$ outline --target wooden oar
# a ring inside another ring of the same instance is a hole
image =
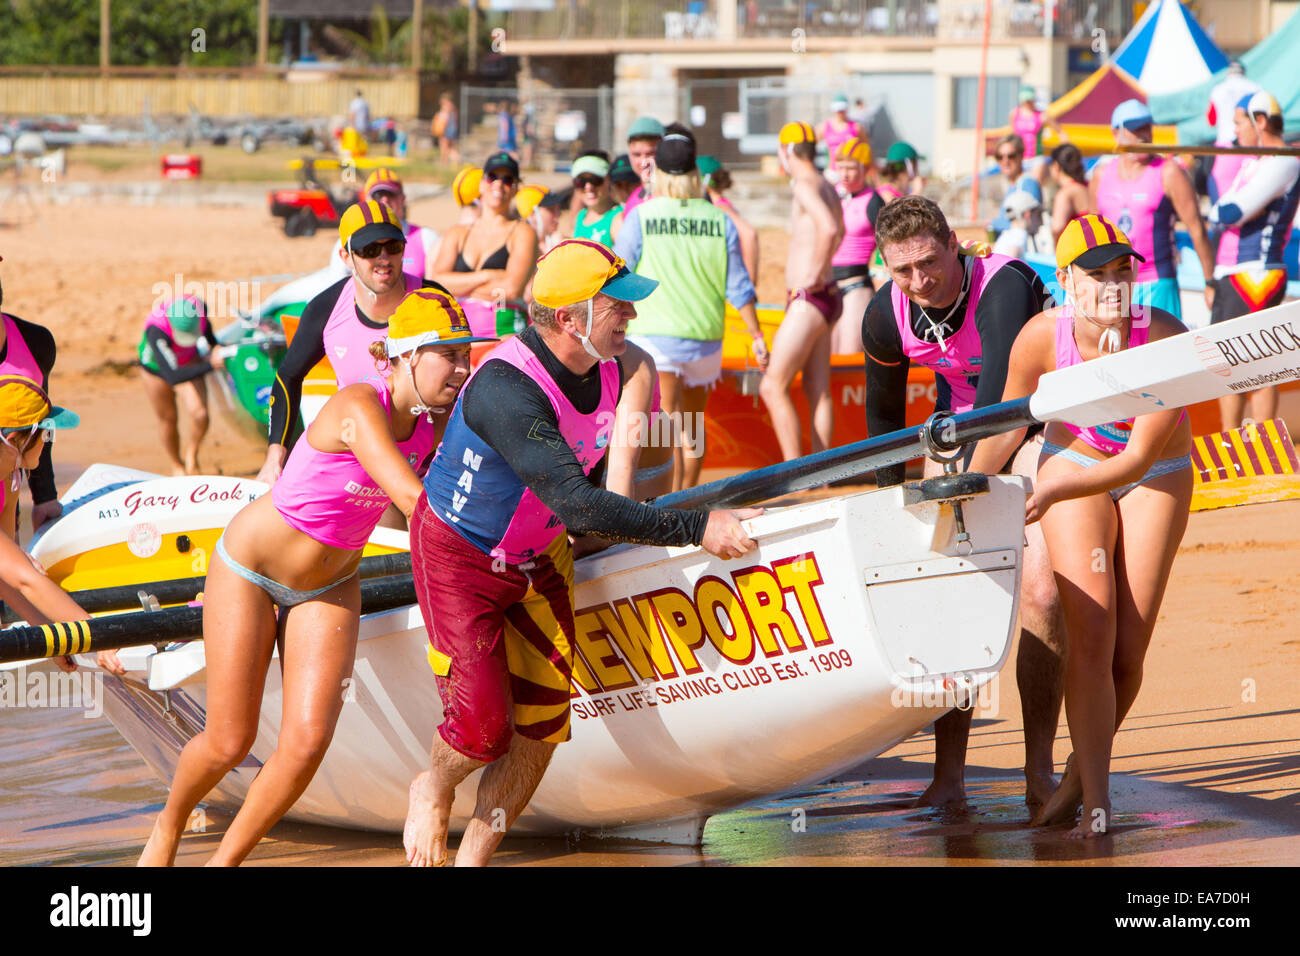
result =
[[[1062,421],[1085,427],[1130,418],[1165,408],[1175,408],[1300,377],[1300,305],[1297,301],[1045,374],[1031,397],[948,416],[934,417],[927,423],[660,497],[656,505],[693,509],[740,507],[866,473],[878,467],[898,464],[926,453],[928,447],[943,454],[989,436],[1038,423]]]
[[[83,610],[92,613],[139,609],[143,595],[152,596],[162,605],[185,603],[193,600],[203,588],[206,578],[201,576],[187,578],[73,591],[70,595]],[[409,551],[391,554],[367,556],[360,561],[359,574],[364,579],[411,573],[411,562]],[[7,625],[22,620],[12,609],[4,607],[3,622]]]
[[[1281,147],[1256,146],[1252,147],[1234,146],[1218,146],[1136,143],[1134,144],[1118,144],[1114,149],[1118,153],[1153,154],[1224,155],[1260,156],[1300,156],[1300,147],[1285,146]]]
[[[84,621],[64,622],[38,626],[19,626],[0,632],[0,664],[141,645],[191,641],[201,637],[203,608],[186,606],[150,612],[140,612],[102,617]],[[408,573],[365,580],[361,585],[361,611],[367,613],[388,610],[414,604],[416,600],[414,582]]]

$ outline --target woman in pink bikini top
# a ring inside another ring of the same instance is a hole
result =
[[[205,588],[204,619],[208,696],[206,729],[188,742],[179,759],[170,794],[142,856],[141,865],[170,865],[189,816],[197,802],[249,752],[257,732],[263,683],[279,634],[284,696],[281,736],[211,862],[236,866],[308,785],[331,739],[355,656],[361,592],[357,571],[362,550],[391,499],[409,517],[423,489],[416,472],[433,455],[450,408],[469,373],[471,334],[463,311],[449,294],[429,287],[408,293],[390,317],[387,338],[372,345],[375,374],[334,394],[294,448],[272,492],[257,498],[235,516],[215,549]]]

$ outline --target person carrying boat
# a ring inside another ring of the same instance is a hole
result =
[[[697,512],[656,508],[601,489],[599,479],[620,388],[619,366],[613,359],[623,352],[628,321],[658,283],[630,272],[623,261],[600,243],[567,239],[540,260],[534,286],[533,325],[499,345],[476,370],[454,410],[411,522],[413,571],[444,714],[433,740],[430,769],[413,780],[403,842],[412,865],[443,865],[447,858],[446,837],[455,788],[472,770],[488,766],[479,783],[476,812],[465,828],[456,864],[483,866],[528,802],[558,745],[570,738],[570,699],[574,633],[572,534],[592,534],[613,540],[670,546],[698,545],[722,559],[743,555],[755,545],[740,523],[761,510]]]
[[[842,143],[833,157],[838,173],[844,229],[844,235],[831,261],[833,274],[843,301],[842,313],[832,332],[831,354],[860,354],[861,344],[860,330],[861,318],[874,291],[870,269],[876,246],[874,227],[869,212],[871,203],[878,197],[868,180],[871,163],[870,145],[861,139],[851,139]]]
[[[1186,227],[1204,272],[1206,308],[1214,307],[1214,253],[1210,246],[1191,179],[1182,166],[1172,160],[1146,153],[1123,153],[1099,164],[1090,180],[1091,208],[1117,225],[1131,238],[1142,257],[1132,288],[1135,304],[1154,306],[1181,319],[1181,304],[1177,273],[1179,257],[1174,230],[1175,217]],[[1121,102],[1113,111],[1111,125],[1117,145],[1151,144],[1153,136],[1153,119],[1148,106],[1136,98]]]
[[[1050,296],[1030,265],[1001,256],[976,257],[964,253],[938,205],[923,196],[906,196],[884,207],[876,224],[876,237],[891,279],[874,295],[862,320],[861,335],[867,362],[865,409],[869,435],[876,436],[903,428],[907,420],[908,370],[913,362],[933,370],[937,389],[936,411],[960,412],[1000,402],[1013,341],[1024,324],[1050,304]],[[1063,644],[1059,602],[1039,530],[1030,528],[1023,564],[1017,677],[1026,731],[1026,802],[1035,811],[1053,791],[1052,749],[1059,717]],[[919,801],[926,805],[956,804],[964,801],[964,763],[972,710],[955,709],[935,722],[936,756],[934,779]],[[1032,474],[1039,448],[1030,442],[1011,465],[1016,474]],[[902,465],[877,469],[876,480],[881,487],[904,481]],[[939,473],[939,464],[926,460],[926,477]],[[990,471],[1002,471],[1012,458],[1012,450]]]
[[[35,468],[50,444],[55,430],[77,427],[79,417],[69,410],[53,406],[43,389],[33,380],[22,375],[0,374],[0,503],[16,495],[20,474]],[[50,579],[33,559],[21,549],[11,535],[0,533],[0,598],[30,626],[64,621],[85,620],[91,618],[67,593]],[[97,656],[99,666],[114,673],[125,673],[114,651],[100,651]],[[59,669],[69,673],[77,669],[71,655],[52,659]]]
[[[1286,294],[1287,272],[1284,254],[1300,200],[1300,156],[1253,156],[1245,158],[1228,189],[1210,210],[1209,222],[1225,227],[1219,245],[1214,275],[1217,288],[1210,319],[1215,324],[1281,304]],[[1282,137],[1283,119],[1281,106],[1268,92],[1260,91],[1243,98],[1236,108],[1238,142],[1245,147],[1285,147]],[[1249,406],[1249,418],[1260,423],[1278,415],[1278,386],[1268,385],[1248,393],[1233,393],[1219,398],[1224,431],[1240,427]]]
[[[434,281],[403,273],[400,267],[407,239],[391,209],[373,200],[365,200],[348,208],[340,219],[340,255],[350,274],[315,296],[305,307],[296,332],[278,369],[269,404],[269,448],[256,480],[274,485],[284,464],[298,419],[303,381],[313,367],[328,356],[340,388],[375,374],[368,346],[385,338],[388,318],[408,293],[422,287],[447,292]]]
[[[843,311],[843,301],[830,264],[845,235],[842,206],[835,189],[815,167],[816,135],[809,123],[790,122],[781,129],[778,138],[778,155],[792,185],[791,230],[786,269],[786,305],[784,317],[774,336],[771,356],[758,391],[768,411],[784,461],[803,455],[799,417],[789,392],[795,376],[802,373],[802,386],[810,411],[811,452],[816,453],[831,446],[834,406],[830,390],[831,333]]]
[[[538,240],[533,226],[516,218],[513,202],[520,181],[518,163],[507,151],[491,154],[484,164],[480,192],[481,215],[471,226],[456,226],[447,232],[429,275],[458,298],[476,335],[505,335],[521,331],[526,324],[526,309],[522,298],[535,266]]]
[[[1193,485],[1190,426],[1185,410],[1173,408],[1086,429],[1060,422],[1047,425],[1033,490],[1026,503],[1026,521],[1041,529],[1060,588],[1068,646],[1065,677],[1065,706],[1074,753],[1061,784],[1034,820],[1036,825],[1073,821],[1082,799],[1083,818],[1069,835],[1076,838],[1100,837],[1112,827],[1108,780],[1113,737],[1140,690],[1145,657],[1175,556],[1187,525]],[[1186,332],[1184,326],[1166,311],[1134,305],[1125,286],[1135,281],[1133,259],[1139,255],[1123,231],[1104,217],[1090,215],[1069,224],[1057,246],[1057,276],[1066,293],[1066,305],[1037,314],[1018,335],[1012,351],[1003,401],[1032,395],[1043,373]],[[972,471],[994,471],[1023,438],[1024,429],[980,441],[971,462]]]
[[[726,301],[737,308],[752,340],[752,354],[760,369],[767,366],[767,352],[755,306],[756,292],[742,260],[738,232],[725,213],[704,199],[696,162],[696,143],[687,129],[674,124],[661,139],[655,156],[654,197],[627,214],[613,251],[639,275],[657,280],[658,289],[638,307],[632,330],[634,343],[650,354],[657,368],[664,409],[682,431],[682,487],[691,487],[698,483],[705,451],[704,411],[710,387],[721,377]]]
[[[0,375],[24,377],[38,383],[42,389],[48,389],[50,376],[56,359],[56,345],[52,334],[44,327],[5,312],[0,312]],[[31,469],[27,478],[33,504],[31,520],[33,531],[37,530],[62,515],[62,506],[58,499],[52,463],[52,444],[43,445],[39,461]],[[16,539],[18,520],[18,494],[13,494],[1,513],[0,525],[6,535]],[[0,303],[3,303],[3,291],[0,287]]]
[[[358,571],[362,550],[391,499],[409,517],[422,491],[415,470],[434,453],[446,421],[445,414],[468,374],[471,334],[462,311],[450,295],[434,288],[410,292],[390,315],[385,338],[368,346],[372,375],[340,389],[327,403],[294,448],[275,487],[237,513],[216,546],[205,584],[203,633],[207,667],[206,728],[187,743],[179,759],[168,798],[139,861],[141,865],[172,865],[185,824],[197,803],[246,757],[256,737],[267,668],[279,641],[284,689],[283,718],[276,749],[264,763],[210,864],[237,866],[306,788],[329,746],[344,698],[339,689],[352,672],[358,633],[361,592]]]
[[[203,300],[189,295],[157,303],[147,318],[138,351],[142,381],[151,406],[158,419],[162,446],[169,460],[173,475],[199,474],[198,451],[209,424],[208,396],[205,377],[221,361],[216,352],[217,341]],[[178,426],[177,401],[178,397],[186,419],[185,439],[183,449]]]

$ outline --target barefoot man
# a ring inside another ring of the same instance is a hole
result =
[[[759,509],[701,512],[659,509],[602,489],[600,479],[621,386],[618,362],[635,308],[659,283],[633,273],[607,247],[589,240],[573,239],[561,243],[540,259],[534,281],[533,325],[493,350],[476,371],[455,407],[411,521],[413,571],[445,717],[432,744],[431,768],[413,780],[403,842],[412,866],[443,865],[455,787],[474,770],[487,766],[455,860],[458,865],[484,865],[536,790],[557,744],[569,740],[573,621],[573,558],[568,533],[590,533],[614,540],[676,546],[694,544],[723,559],[740,556],[755,546],[739,522],[762,513]]]
[[[1051,303],[1042,283],[1027,264],[995,254],[982,258],[964,254],[938,205],[923,196],[906,196],[884,206],[876,222],[876,239],[891,278],[871,300],[862,323],[862,341],[867,360],[866,410],[868,433],[874,436],[905,427],[909,363],[914,362],[934,370],[937,388],[936,411],[960,412],[1001,402],[1012,344],[1023,325]],[[1053,791],[1053,750],[1063,690],[1064,627],[1052,570],[1037,523],[1028,527],[1023,563],[1017,681],[1021,697],[1026,739],[1026,802],[1035,812]],[[970,708],[953,710],[935,722],[936,758],[933,782],[920,799],[922,805],[961,804],[964,800],[964,764],[972,713]],[[1041,445],[1029,439],[1013,457],[1015,474],[1035,475]],[[902,482],[903,466],[877,469],[879,486]],[[940,473],[937,463],[926,460],[926,477]]]
[[[842,311],[842,296],[833,276],[831,261],[843,238],[844,230],[841,202],[833,186],[818,171],[814,164],[816,137],[811,125],[792,121],[780,130],[778,152],[784,169],[790,174],[793,190],[791,231],[786,273],[787,293],[786,314],[774,337],[769,364],[760,388],[785,461],[802,455],[799,417],[788,391],[795,375],[802,370],[802,385],[811,413],[811,450],[815,453],[830,446],[833,420],[833,406],[830,393],[831,332]]]

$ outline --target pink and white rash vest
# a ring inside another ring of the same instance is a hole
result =
[[[357,281],[355,277],[344,284],[323,331],[322,338],[326,354],[334,370],[340,388],[378,375],[376,361],[369,351],[369,346],[374,342],[384,340],[388,327],[370,328],[357,318],[355,293]],[[422,287],[423,278],[407,273],[404,277],[407,294]]]
[[[1034,158],[1037,154],[1038,144],[1038,136],[1044,124],[1044,114],[1036,110],[1032,110],[1027,113],[1018,106],[1015,111],[1012,127],[1013,131],[1020,136],[1025,145],[1024,159]]]
[[[993,276],[1004,266],[1014,260],[1009,257],[996,254],[981,258],[971,258],[971,281],[964,318],[960,327],[953,336],[945,339],[946,351],[937,344],[917,338],[911,328],[910,301],[895,284],[891,283],[893,311],[900,335],[903,351],[910,361],[930,369],[947,380],[952,398],[952,412],[957,413],[971,410],[974,406],[977,380],[982,366],[982,344],[975,318],[979,297]]]
[[[1156,156],[1136,179],[1126,181],[1119,176],[1119,159],[1105,163],[1098,172],[1097,206],[1099,214],[1116,224],[1129,238],[1133,249],[1146,260],[1136,263],[1135,281],[1143,283],[1176,276],[1178,255],[1174,234],[1174,212],[1172,202],[1166,194],[1163,184],[1163,170],[1165,159]]]
[[[176,343],[173,330],[166,312],[171,304],[171,299],[155,306],[145,321],[145,327],[156,327],[162,330],[171,344],[176,366],[181,367],[194,363],[199,357],[198,345],[182,346]],[[212,328],[206,314],[200,321],[198,336],[201,338]],[[201,307],[200,301],[193,296],[185,295],[182,299],[194,303],[197,307]]]
[[[423,279],[425,275],[427,265],[426,242],[426,234],[433,231],[409,222],[403,224],[403,231],[406,237],[406,245],[403,258],[403,272],[410,276],[414,276]]]
[[[1081,429],[1067,422],[1062,422],[1068,430],[1091,447],[1105,454],[1115,455],[1124,451],[1130,436],[1134,419],[1129,419]],[[1061,369],[1084,362],[1074,337],[1074,312],[1072,306],[1066,305],[1061,310],[1057,318],[1056,333],[1056,368]],[[1133,321],[1130,325],[1128,348],[1134,348],[1148,343],[1149,323]]]
[[[867,209],[875,192],[867,186],[858,193],[841,199],[845,232],[840,246],[832,257],[832,266],[855,266],[869,263],[874,253],[876,245],[874,230],[867,213]]]
[[[482,552],[516,566],[530,561],[564,531],[559,520],[514,471],[503,457],[465,423],[460,402],[456,403],[437,454],[423,482],[429,505],[434,514]],[[619,367],[616,361],[600,362],[601,398],[595,410],[585,415],[574,408],[534,353],[517,337],[510,337],[493,349],[475,371],[475,375],[493,360],[503,361],[527,374],[545,393],[555,411],[559,432],[587,475],[604,458],[610,439],[619,392]]]
[[[346,550],[358,550],[364,546],[391,500],[369,475],[352,452],[328,453],[316,450],[305,434],[295,445],[271,493],[274,506],[289,525],[322,544]],[[396,443],[412,469],[416,470],[433,449],[435,431],[425,415],[420,415],[410,438]],[[386,412],[391,411],[391,396],[384,380],[376,376],[367,381],[375,390]]]
[[[0,313],[4,326],[6,337],[5,359],[0,364],[0,375],[7,376],[15,375],[24,377],[40,385],[42,381],[43,374],[11,315]],[[4,500],[0,497],[0,507]]]

